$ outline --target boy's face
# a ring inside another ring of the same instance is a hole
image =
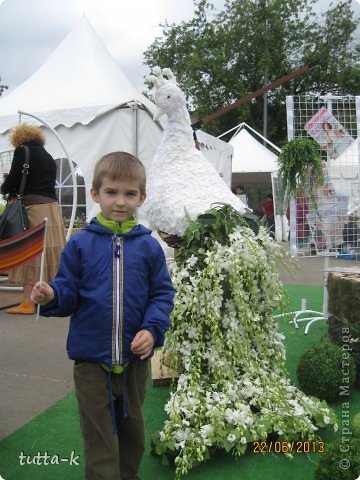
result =
[[[112,180],[105,176],[99,191],[91,189],[91,194],[94,201],[99,204],[103,215],[107,220],[112,220],[120,223],[132,217],[135,213],[136,209],[142,205],[146,197],[146,194],[141,195],[139,182],[135,181],[135,182],[120,180]]]

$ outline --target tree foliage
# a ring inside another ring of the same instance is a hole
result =
[[[9,87],[5,85],[3,85],[0,83],[0,96],[2,95],[3,91],[7,89]],[[1,83],[1,75],[0,77],[0,81]]]
[[[226,0],[223,11],[217,13],[209,0],[194,0],[195,14],[191,20],[177,24],[162,24],[163,32],[144,53],[146,63],[150,68],[154,66],[169,67],[173,70],[188,99],[190,109],[194,110],[200,119],[302,66],[317,60],[322,61],[320,66],[268,92],[268,136],[274,141],[280,142],[286,139],[285,95],[310,93],[315,95],[334,94],[358,94],[360,87],[360,44],[355,45],[353,34],[360,21],[355,19],[351,7],[351,0],[338,0],[319,20],[314,11],[314,0]],[[244,120],[259,131],[263,127],[263,96],[260,96],[204,126],[204,130],[218,135]]]

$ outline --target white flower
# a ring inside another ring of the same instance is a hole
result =
[[[161,68],[158,66],[154,66],[152,70],[152,73],[156,76],[158,77],[161,76]]]
[[[188,330],[188,337],[191,339],[193,339],[197,337],[198,333],[198,331],[196,327],[190,327]]]
[[[302,416],[306,413],[305,412],[304,408],[300,406],[296,400],[289,400],[288,403],[294,407],[294,410],[293,415],[296,416]]]
[[[245,423],[245,417],[243,413],[241,411],[237,410],[226,409],[225,416],[226,421],[231,424],[234,425],[238,425],[244,423]]]
[[[185,430],[177,430],[174,432],[174,436],[175,440],[181,441],[185,441],[190,437],[191,433],[191,429],[189,428],[185,428]]]
[[[324,416],[324,421],[325,425],[328,425],[330,422],[330,417],[328,416]]]
[[[233,434],[229,434],[227,438],[228,442],[233,443],[236,441],[236,436]]]
[[[206,438],[213,434],[213,430],[214,430],[212,426],[210,425],[203,425],[200,429],[200,436],[205,439]]]

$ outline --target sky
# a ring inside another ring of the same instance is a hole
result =
[[[194,10],[193,0],[27,0],[0,0],[0,70],[1,84],[8,85],[9,89],[5,94],[10,92],[25,80],[41,66],[85,13],[92,26],[116,62],[131,82],[140,90],[144,90],[143,78],[150,73],[143,63],[143,53],[152,43],[156,36],[160,36],[162,30],[159,24],[164,22],[177,23],[192,18]],[[226,0],[211,0],[217,10],[221,10]],[[329,4],[331,0],[318,0],[319,4]],[[359,12],[360,0],[356,0]]]
[[[148,68],[143,65],[143,53],[156,37],[161,35],[162,28],[158,26],[166,20],[171,23],[190,19],[194,13],[193,0],[58,0],[54,1],[44,0],[0,0],[0,68],[1,84],[8,85],[8,93],[25,80],[38,69],[85,13],[92,26],[118,65],[133,84],[140,90],[144,90],[143,77],[149,74]],[[214,0],[214,5],[218,7],[224,6],[224,0]]]

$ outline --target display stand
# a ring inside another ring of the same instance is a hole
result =
[[[292,140],[298,137],[311,137],[318,144],[323,166],[324,185],[311,183],[311,178],[308,185],[302,185],[290,202],[290,255],[295,258],[312,257],[324,257],[323,276],[324,280],[323,307],[322,312],[308,309],[304,298],[300,310],[275,316],[275,318],[291,316],[290,322],[298,329],[301,322],[306,322],[305,335],[314,323],[328,320],[328,296],[327,283],[329,272],[336,271],[360,271],[357,267],[349,268],[337,266],[330,266],[330,258],[356,261],[360,260],[360,146],[359,142],[360,120],[360,97],[340,97],[326,96],[317,98],[308,96],[287,97],[287,117],[288,139]]]
[[[323,304],[323,311],[318,311],[307,309],[307,303],[305,298],[302,299],[301,305],[301,309],[299,310],[276,315],[272,318],[278,318],[291,316],[293,317],[289,322],[290,324],[294,324],[295,328],[298,329],[301,322],[308,322],[305,328],[304,334],[306,335],[308,333],[309,329],[312,324],[321,320],[328,320],[328,300],[327,281],[329,272],[332,271],[329,267],[329,261],[330,255],[324,255],[324,281]]]

